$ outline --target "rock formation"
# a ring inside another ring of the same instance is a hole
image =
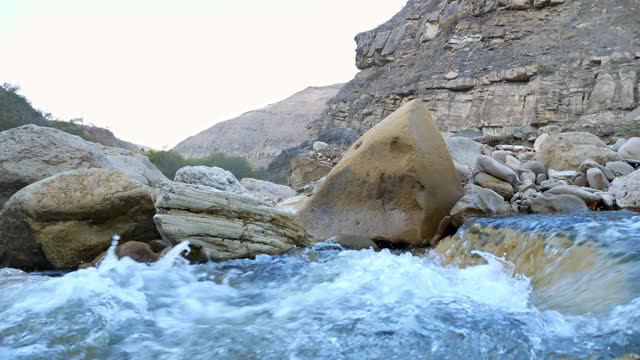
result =
[[[208,129],[179,143],[173,150],[188,158],[204,157],[215,152],[222,152],[228,155],[240,156],[246,158],[253,166],[266,167],[283,150],[301,142],[307,138],[306,126],[319,115],[325,107],[327,101],[335,95],[343,84],[322,87],[310,87],[282,101],[258,110],[248,112],[236,118],[219,123]]]
[[[440,222],[449,212],[462,193],[455,168],[443,139],[433,122],[430,114],[422,102],[415,100],[403,106],[365,134],[351,147],[297,216],[314,238],[324,240],[332,236],[343,235],[362,236],[372,240],[379,240],[392,243],[422,245],[431,240]]]
[[[14,195],[0,213],[0,267],[9,267],[44,270],[53,269],[75,269],[81,264],[90,262],[109,247],[113,234],[119,234],[122,238],[122,242],[133,240],[144,242],[159,238],[153,220],[155,211],[151,197],[151,188],[134,181],[121,172],[103,169],[89,169],[66,172],[56,175],[27,186]]]
[[[175,182],[163,185],[154,191],[155,205],[158,214],[154,218],[158,229],[163,239],[175,244],[186,241],[205,250],[202,260],[223,260],[253,257],[260,254],[280,255],[297,245],[303,246],[309,244],[306,232],[288,213],[270,206],[252,196],[217,190],[209,187]]]
[[[169,180],[153,166],[147,157],[123,149],[107,147],[94,143],[85,141],[79,137],[55,129],[30,125],[20,127],[0,132],[0,208],[16,192],[26,186],[40,180],[59,173],[72,170],[95,168],[113,169],[125,173],[132,179],[142,184],[152,186]]]
[[[362,71],[341,89],[322,116],[310,126],[311,133],[334,127],[349,127],[363,133],[409,100],[417,98],[423,100],[434,114],[437,125],[444,134],[489,135],[507,134],[522,137],[542,126],[557,123],[564,131],[577,129],[595,133],[601,136],[638,136],[640,119],[638,104],[638,87],[640,64],[640,4],[633,0],[614,1],[532,0],[409,0],[405,8],[387,22],[375,29],[357,35],[356,64]]]

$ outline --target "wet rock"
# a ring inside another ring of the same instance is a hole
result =
[[[514,193],[514,189],[512,185],[508,183],[490,175],[481,172],[477,174],[474,178],[475,184],[487,189],[493,190],[507,200],[511,199]]]
[[[167,248],[171,248],[172,244],[169,242],[165,240],[161,239],[157,239],[149,242],[149,245],[152,251],[159,254],[160,253]]]
[[[630,174],[636,170],[633,167],[627,163],[623,161],[615,161],[611,162],[607,162],[606,164],[606,168],[610,170],[614,175],[615,176],[625,176]]]
[[[640,170],[638,170],[622,178],[617,178],[610,186],[609,192],[615,196],[617,205],[621,208],[637,211],[640,211]]]
[[[619,149],[618,153],[625,159],[640,161],[640,137],[636,137],[628,139]]]
[[[25,269],[74,269],[83,263],[91,262],[94,258],[109,247],[113,234],[119,234],[125,242],[130,240],[147,241],[159,238],[152,219],[155,212],[151,198],[151,189],[129,178],[121,172],[102,169],[90,169],[73,171],[59,174],[27,186],[13,196],[0,213],[0,266],[4,266]]]
[[[601,198],[601,202],[603,206],[606,210],[616,210],[617,208],[614,195],[609,193],[595,193]]]
[[[529,205],[532,213],[546,214],[566,212],[587,211],[588,207],[582,199],[577,196],[569,194],[552,194],[546,193],[541,195],[532,197],[529,200]]]
[[[609,181],[605,175],[600,169],[596,168],[591,168],[587,170],[586,177],[588,181],[589,187],[600,190],[607,190],[609,186]]]
[[[230,172],[218,167],[196,166],[187,166],[178,170],[175,176],[175,181],[188,184],[207,186],[218,190],[231,192],[239,194],[243,194],[247,191],[237,178]]]
[[[21,189],[40,180],[66,171],[95,168],[108,169],[120,171],[141,184],[153,186],[169,180],[152,165],[146,156],[135,154],[126,150],[106,147],[95,143],[88,142],[77,136],[51,128],[40,127],[35,125],[28,125],[0,132],[0,209],[11,196]]]
[[[444,139],[453,161],[459,164],[469,167],[475,167],[477,158],[482,155],[482,145],[469,138],[457,136],[455,137],[451,137]]]
[[[493,176],[499,179],[507,182],[512,185],[516,184],[518,180],[518,176],[515,171],[500,162],[499,161],[488,156],[482,156],[478,157],[476,167],[481,171],[488,174]]]
[[[451,221],[454,226],[459,227],[467,220],[472,217],[478,217],[504,215],[511,212],[511,208],[501,195],[492,190],[482,188],[476,185],[471,184],[464,187],[464,195],[455,205],[450,211]]]
[[[297,195],[297,193],[290,187],[273,183],[267,181],[248,178],[243,178],[240,182],[245,188],[247,193],[271,205],[274,205]]]
[[[280,255],[297,245],[302,246],[309,244],[307,235],[302,227],[286,212],[272,207],[249,195],[214,190],[209,187],[173,182],[154,190],[155,205],[157,214],[154,219],[158,229],[164,240],[177,244],[183,241],[188,241],[194,245],[201,246],[208,259],[217,260],[248,258],[261,254]]]
[[[146,263],[156,262],[159,258],[159,254],[155,253],[151,248],[149,244],[135,241],[130,241],[120,245],[116,249],[116,255],[120,258],[128,257],[132,259],[137,262]]]
[[[542,163],[547,169],[562,170],[578,170],[582,162],[588,158],[600,164],[604,164],[609,161],[621,160],[621,156],[612,150],[601,140],[593,134],[582,132],[567,132],[549,136],[549,139],[542,144],[536,156],[536,160]]]
[[[443,138],[436,127],[426,106],[421,101],[411,101],[364,134],[349,150],[297,216],[314,238],[325,239],[337,235],[357,235],[393,243],[418,245],[430,240],[437,229],[438,225],[461,195],[462,190],[457,178],[457,173]]]

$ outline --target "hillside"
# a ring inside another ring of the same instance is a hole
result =
[[[244,157],[251,162],[254,166],[265,167],[284,149],[297,144],[307,139],[306,126],[322,112],[328,100],[334,97],[343,84],[338,84],[324,87],[310,87],[286,99],[258,110],[248,112],[235,118],[219,123],[208,129],[179,143],[174,149],[183,156],[189,158],[198,158],[207,156],[215,152],[222,152],[228,155]]]
[[[500,1],[478,0],[410,0],[403,10],[378,28],[356,35],[356,65],[362,71],[341,89],[320,118],[309,126],[312,133],[335,127],[351,127],[363,133],[406,102],[415,98],[423,99],[435,115],[439,128],[446,134],[462,132],[490,135],[516,134],[524,136],[545,125],[556,124],[567,130],[576,129],[586,130],[605,137],[639,135],[640,131],[640,109],[638,105],[638,83],[640,72],[640,2],[631,0],[582,0],[506,0]]]
[[[17,93],[17,88],[9,85],[5,85],[0,88],[0,131],[6,130],[28,124],[55,128],[81,137],[86,140],[101,144],[105,146],[116,147],[126,149],[135,152],[141,152],[147,148],[118,139],[110,130],[94,126],[58,120],[47,119],[41,112],[35,109],[25,97]]]

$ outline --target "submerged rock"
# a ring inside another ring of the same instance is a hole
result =
[[[371,129],[353,145],[297,216],[314,238],[323,240],[336,235],[356,235],[392,243],[411,244],[422,244],[429,241],[436,231],[439,224],[462,194],[456,171],[444,141],[422,101],[411,101]]]
[[[14,195],[0,213],[0,266],[4,266],[25,269],[75,269],[80,264],[90,262],[98,255],[110,246],[112,234],[120,234],[123,240],[150,241],[159,237],[153,222],[154,209],[151,197],[151,188],[138,183],[118,171],[99,169],[73,171],[59,174],[29,185]]]
[[[34,125],[28,125],[0,132],[0,210],[14,193],[31,184],[46,178],[66,171],[95,168],[110,169],[120,171],[133,180],[145,185],[153,186],[169,180],[153,166],[146,156],[135,154],[126,150],[108,147],[86,141],[79,137],[56,129],[41,127]]]
[[[248,258],[261,254],[280,255],[297,245],[302,246],[310,244],[304,229],[287,212],[274,208],[252,196],[221,191],[206,187],[175,182],[162,186],[154,191],[155,206],[158,214],[153,218],[163,239],[175,244],[188,240],[193,245],[201,246],[208,259],[217,260]]]

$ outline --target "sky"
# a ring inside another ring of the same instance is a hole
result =
[[[407,0],[0,0],[0,83],[15,83],[36,108],[62,119],[83,118],[87,122],[110,129],[121,139],[159,149],[172,147],[182,140],[219,122],[283,99],[309,86],[318,86],[350,81],[356,73],[354,36],[359,32],[369,30],[389,19],[405,4]]]

